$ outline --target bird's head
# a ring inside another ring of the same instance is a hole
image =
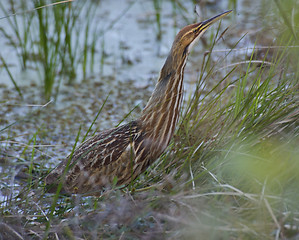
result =
[[[180,65],[184,63],[193,46],[203,34],[212,24],[216,22],[220,19],[232,12],[232,10],[224,12],[202,22],[189,25],[181,29],[179,33],[176,36],[174,41],[169,55],[165,64],[164,68],[166,75],[173,71],[173,68],[178,69]]]

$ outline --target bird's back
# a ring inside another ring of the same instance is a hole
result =
[[[109,187],[112,183],[116,183],[117,185],[128,184],[145,171],[147,167],[161,155],[165,148],[155,144],[148,133],[145,132],[140,122],[137,120],[113,129],[104,131],[90,138],[84,142],[71,154],[58,165],[46,178],[46,183],[48,192],[55,192],[59,183],[62,182],[62,192],[71,193],[76,193],[93,194],[101,192],[104,187]]]
[[[116,128],[104,131],[90,138],[84,142],[71,154],[56,167],[46,178],[46,185],[53,185],[53,190],[55,190],[58,183],[62,180],[63,189],[64,191],[74,193],[85,193],[95,191],[100,191],[102,187],[108,186],[115,180],[119,184],[128,184],[134,175],[131,170],[131,166],[136,157],[136,142],[141,141],[142,135],[140,132],[140,128],[137,121],[134,121]]]

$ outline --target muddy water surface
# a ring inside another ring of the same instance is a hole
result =
[[[198,15],[194,13],[194,6],[192,1],[182,2],[178,5],[171,1],[161,1],[161,40],[157,40],[158,28],[155,9],[152,1],[107,1],[100,2],[95,16],[98,20],[96,26],[92,26],[95,30],[104,32],[96,45],[97,51],[94,73],[90,73],[87,80],[83,81],[79,70],[75,83],[71,85],[62,84],[56,101],[48,102],[44,100],[42,92],[42,84],[38,73],[32,68],[22,73],[15,49],[7,45],[5,37],[0,35],[1,53],[5,58],[13,75],[23,94],[23,101],[18,95],[4,68],[0,65],[0,160],[2,175],[1,185],[11,183],[12,175],[17,173],[19,165],[30,165],[31,161],[42,166],[46,170],[53,167],[71,151],[80,127],[80,142],[108,95],[108,98],[98,119],[94,125],[89,135],[96,131],[115,126],[133,109],[132,113],[123,121],[128,121],[137,117],[144,106],[153,89],[160,70],[166,58],[175,35],[181,27],[194,22],[206,19],[231,8],[230,1],[206,1],[198,7]],[[251,1],[243,0],[238,1],[234,13],[224,19],[220,29],[220,33],[229,27],[227,31],[217,43],[212,59],[219,69],[217,73],[211,80],[211,86],[231,69],[229,65],[250,56],[252,47],[256,39],[255,36],[262,31],[259,17],[260,1]],[[189,58],[185,73],[186,100],[192,93],[199,75],[204,53],[212,41],[218,26],[216,23],[211,29],[207,31],[203,39],[194,49]],[[246,32],[247,34],[238,45],[241,50],[234,51],[223,61],[225,55]],[[0,27],[7,27],[6,19],[0,19]]]

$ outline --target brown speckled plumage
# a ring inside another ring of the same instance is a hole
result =
[[[188,55],[194,42],[200,37],[209,26],[230,12],[230,10],[201,23],[193,24],[185,27],[178,33],[165,63],[161,71],[157,84],[153,93],[142,113],[140,118],[122,126],[101,132],[83,143],[69,156],[58,165],[46,178],[46,184],[49,185],[49,191],[55,191],[58,183],[62,183],[63,191],[71,193],[98,194],[106,186],[111,185],[114,181],[119,185],[123,184],[127,185],[139,175],[162,154],[169,143],[175,129],[179,114],[183,91],[183,79],[184,69]]]

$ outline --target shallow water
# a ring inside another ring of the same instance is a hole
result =
[[[198,17],[193,11],[194,7],[191,1],[182,2],[185,10],[173,6],[171,1],[163,1],[161,7],[161,15],[162,37],[161,41],[157,40],[157,27],[155,17],[155,10],[152,1],[106,1],[100,3],[96,15],[98,26],[92,26],[96,31],[104,31],[105,33],[98,42],[96,46],[97,50],[95,70],[86,81],[82,81],[82,73],[80,69],[74,85],[62,85],[56,100],[49,103],[45,101],[41,93],[42,86],[38,72],[32,69],[22,72],[14,49],[10,46],[5,45],[6,39],[0,36],[1,53],[9,65],[9,69],[19,85],[24,96],[24,101],[20,99],[4,69],[0,67],[0,94],[1,98],[0,119],[0,129],[13,125],[2,131],[0,136],[0,163],[17,165],[22,164],[29,165],[33,142],[36,134],[34,162],[43,165],[45,169],[53,167],[70,152],[75,141],[76,136],[81,126],[80,142],[108,95],[108,99],[97,121],[89,135],[96,131],[115,126],[134,108],[133,112],[125,121],[136,118],[146,103],[154,86],[160,70],[166,58],[175,35],[181,27],[187,24],[206,19],[230,8],[229,1],[209,1],[199,7]],[[213,62],[217,63],[218,73],[210,80],[212,85],[224,76],[231,68],[227,66],[244,58],[245,52],[249,57],[255,40],[256,32],[261,31],[256,23],[259,16],[259,10],[252,14],[252,9],[259,9],[259,1],[242,0],[237,2],[237,8],[234,13],[224,19],[221,26],[220,33],[229,27],[228,31],[224,35],[217,43],[212,58]],[[185,70],[185,81],[186,99],[193,93],[203,59],[203,53],[208,50],[203,43],[210,44],[218,26],[217,23],[206,32],[203,41],[194,47]],[[233,51],[223,62],[223,57],[246,32],[248,35],[237,45],[244,50]],[[100,65],[102,40],[105,44],[105,57],[103,66]],[[6,27],[6,19],[1,19],[0,26]],[[2,167],[2,172],[5,176],[9,175]],[[107,31],[112,22],[116,23]]]

